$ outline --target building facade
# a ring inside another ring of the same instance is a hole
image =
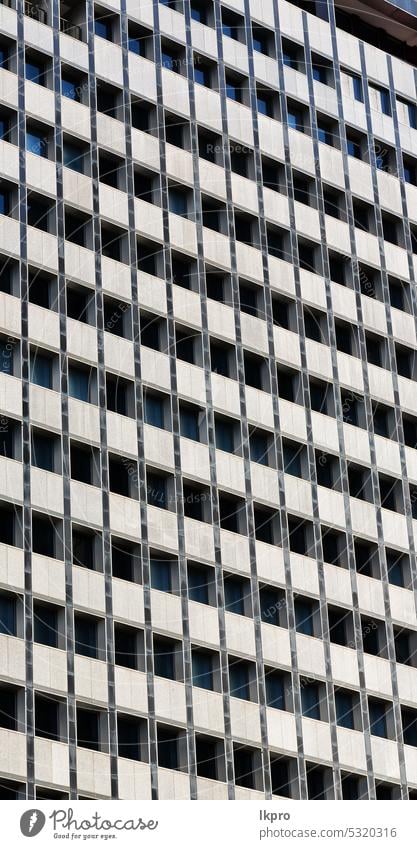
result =
[[[331,0],[201,0],[77,2],[2,0],[0,18],[0,798],[219,799],[404,799],[417,797],[417,572],[417,299],[417,74],[412,62],[417,40],[417,3],[335,3]]]

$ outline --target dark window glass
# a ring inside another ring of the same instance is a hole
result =
[[[16,636],[16,603],[15,599],[7,596],[1,595],[0,598],[0,633],[12,636]]]
[[[166,592],[172,592],[171,569],[171,565],[169,561],[158,560],[156,559],[150,559],[151,583],[152,588],[155,589]]]

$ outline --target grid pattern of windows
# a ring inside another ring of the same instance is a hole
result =
[[[15,773],[0,780],[2,798],[121,798],[266,799],[278,796],[304,799],[403,798],[416,793],[417,687],[416,553],[417,531],[416,273],[417,269],[417,96],[415,75],[398,41],[374,64],[375,32],[347,22],[331,4],[256,3],[189,0],[104,6],[15,0],[2,18],[0,144],[4,147],[0,180],[0,554],[9,566],[0,573],[0,743]],[[25,13],[35,27],[49,28],[56,58],[25,43]],[[37,737],[42,738],[43,786],[37,782]],[[33,652],[25,653],[25,636],[33,640]]]

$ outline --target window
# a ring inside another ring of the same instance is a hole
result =
[[[179,755],[180,732],[176,729],[171,727],[158,725],[157,732],[158,762],[159,767],[177,770],[180,762]]]
[[[59,639],[58,610],[52,606],[34,602],[34,638],[35,642],[51,647],[57,648]]]
[[[32,433],[32,456],[31,461],[33,466],[50,472],[54,472],[54,466],[55,442],[53,438],[36,431]]]
[[[63,76],[61,82],[61,88],[62,96],[66,97],[76,102],[80,102],[80,87],[76,81]]]
[[[78,146],[64,142],[63,149],[63,165],[78,173],[84,173],[84,158],[83,151]]]
[[[295,614],[296,632],[309,636],[314,636],[313,604],[307,600],[296,599],[294,604]]]
[[[284,472],[287,474],[293,475],[297,477],[302,477],[301,468],[301,463],[303,447],[294,442],[285,441],[283,444],[283,456]]]
[[[72,535],[73,561],[74,565],[90,569],[95,569],[95,537],[93,533],[76,528],[73,528]]]
[[[171,564],[169,560],[164,560],[151,557],[150,562],[151,588],[157,590],[170,593],[172,592]]]
[[[37,352],[32,352],[30,362],[30,382],[47,389],[52,389],[52,362],[51,358]]]
[[[212,656],[207,652],[205,652],[194,649],[192,653],[192,665],[193,685],[208,690],[213,690],[213,667]]]
[[[322,119],[318,118],[317,125],[318,141],[330,146],[334,146],[334,141],[332,129],[329,123]]]
[[[14,731],[18,730],[18,707],[19,695],[22,691],[16,688],[1,684],[0,687],[0,727],[9,730]],[[2,799],[4,799],[3,790],[3,780],[2,783]]]
[[[161,397],[151,394],[147,390],[144,395],[144,419],[147,424],[163,429],[165,425],[164,422],[164,402]]]
[[[249,666],[246,662],[235,659],[229,659],[229,666],[230,696],[244,700],[250,700],[249,671]]]
[[[214,586],[213,581],[209,573],[209,568],[198,564],[188,563],[188,593],[190,600],[208,605],[210,602],[210,585]]]
[[[67,316],[72,319],[84,323],[89,323],[89,308],[91,302],[94,306],[94,294],[84,287],[74,286],[67,284]]]
[[[276,99],[272,90],[267,89],[258,85],[257,88],[257,109],[259,114],[264,115],[270,118],[275,118],[275,105]]]
[[[99,751],[101,747],[100,718],[100,713],[97,711],[77,707],[77,746]]]
[[[252,27],[252,36],[253,50],[261,53],[265,55],[270,55],[270,44],[272,48],[273,37],[273,33],[267,30],[260,26],[253,24]]]
[[[95,18],[94,27],[95,35],[112,42],[112,28],[111,23],[103,18]]]
[[[43,157],[48,158],[48,143],[44,136],[40,133],[33,130],[26,133],[26,146],[27,152]]]
[[[176,644],[172,641],[158,638],[154,636],[153,645],[154,667],[154,675],[171,680],[176,680]]]
[[[13,375],[13,363],[14,343],[0,339],[0,373],[9,375]]]
[[[352,694],[346,691],[338,690],[335,695],[336,719],[337,725],[345,728],[354,729],[355,727],[354,721],[353,702]]]
[[[353,158],[362,159],[362,153],[361,146],[360,142],[353,138],[347,135],[347,151],[348,155],[352,156]]]
[[[17,608],[16,599],[1,593],[0,596],[0,634],[3,634],[11,636],[17,636]]]
[[[292,106],[288,108],[287,116],[288,122],[288,126],[292,129],[297,130],[303,133],[304,131],[304,116],[301,110],[300,110]]]
[[[242,615],[245,615],[245,591],[248,595],[250,591],[249,583],[243,579],[234,578],[227,576],[224,582],[225,608],[227,611]]]
[[[286,608],[286,603],[284,591],[279,591],[267,586],[261,587],[259,592],[260,600],[260,608],[261,620],[266,623],[276,626],[284,623],[283,621]]]
[[[60,740],[60,724],[59,720],[60,708],[63,704],[58,700],[54,698],[35,693],[35,735],[44,738],[52,740]]]
[[[33,61],[35,60],[30,61],[26,60],[25,67],[25,75],[26,79],[37,84],[45,86],[46,80],[45,67],[40,63]]]
[[[18,514],[11,506],[3,502],[0,506],[0,542],[6,545],[16,545],[16,521]]]
[[[385,703],[369,699],[369,709],[370,733],[373,735],[385,738],[387,737],[387,725],[386,708]]]
[[[132,582],[140,582],[141,576],[141,571],[140,548],[122,540],[117,539],[113,537],[111,544],[112,572],[113,577]]]
[[[357,101],[362,102],[364,101],[363,94],[363,88],[362,81],[361,77],[352,74],[352,81],[354,97]]]
[[[234,453],[235,433],[235,423],[229,420],[216,417],[215,423],[216,443],[216,448],[229,453]]]
[[[250,458],[252,462],[260,463],[260,464],[268,466],[269,464],[269,435],[257,431],[253,431],[250,435]]]
[[[204,414],[200,410],[184,404],[180,404],[180,432],[181,436],[198,442],[200,441],[200,420]]]
[[[251,789],[259,788],[256,780],[259,775],[261,770],[260,759],[260,753],[249,748],[245,748],[240,744],[236,744],[234,748],[234,763],[235,785]]]
[[[380,89],[380,98],[381,108],[382,112],[386,115],[391,116],[391,109],[390,94],[388,90],[384,89]]]
[[[75,635],[75,653],[93,658],[98,658],[98,628],[97,621],[89,616],[84,616],[76,613],[74,617]]]
[[[70,365],[68,371],[68,394],[74,398],[84,402],[89,402],[90,398],[90,372],[72,365]]]
[[[118,756],[124,758],[140,761],[145,759],[142,753],[142,744],[141,734],[142,730],[146,724],[144,720],[140,720],[133,717],[122,716],[118,714],[117,721]]]
[[[8,215],[10,210],[10,193],[6,190],[0,189],[0,215]]]
[[[320,719],[320,712],[319,689],[318,685],[310,683],[301,682],[301,696],[302,712],[304,716],[318,720]]]
[[[267,672],[265,676],[266,698],[266,702],[268,706],[279,710],[285,710],[285,691],[284,676],[280,673],[273,670]]]
[[[155,507],[162,509],[168,509],[167,494],[167,478],[161,475],[149,472],[147,474],[147,500],[149,505]]]
[[[115,623],[114,629],[115,645],[115,664],[127,668],[138,669],[145,664],[139,664],[138,637],[139,633],[136,629],[120,625]],[[141,659],[145,660],[142,649]]]

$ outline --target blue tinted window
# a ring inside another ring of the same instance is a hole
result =
[[[319,126],[318,127],[318,137],[319,141],[323,143],[331,146],[332,144],[332,135],[330,131],[327,127]]]
[[[148,504],[163,509],[167,509],[167,496],[166,479],[160,475],[148,474],[147,487],[147,496]]]
[[[300,633],[310,636],[313,636],[313,618],[311,605],[307,602],[303,602],[298,600],[295,603],[295,612],[296,630]]]
[[[234,451],[234,428],[230,423],[222,421],[216,421],[216,447],[221,450],[231,453]]]
[[[347,143],[347,149],[348,155],[349,155],[355,158],[361,159],[361,151],[360,144],[348,138]]]
[[[415,104],[408,104],[408,108],[409,122],[411,128],[416,129],[417,129],[417,108]]]
[[[26,79],[41,85],[45,85],[44,73],[44,69],[42,65],[34,64],[36,63],[26,62],[25,71]]]
[[[0,48],[0,67],[7,68],[8,53],[7,49],[3,48]]]
[[[243,615],[244,615],[244,594],[243,584],[237,580],[226,579],[224,584],[225,602],[225,606],[227,611]]]
[[[209,690],[213,689],[212,660],[210,655],[202,652],[193,652],[192,659],[193,685],[199,687]]]
[[[0,633],[13,636],[16,635],[16,603],[14,599],[6,596],[0,596]]]
[[[169,209],[172,213],[183,216],[187,216],[187,199],[186,195],[182,192],[170,189],[169,194]]]
[[[240,94],[238,88],[234,85],[230,83],[226,82],[226,96],[230,99],[231,99],[235,101],[239,101],[240,97]]]
[[[295,111],[289,110],[288,113],[288,125],[292,128],[303,132],[302,118],[301,114]]]
[[[64,144],[63,149],[63,165],[79,173],[83,173],[83,155],[78,148],[72,145],[68,144]]]
[[[90,377],[89,373],[76,369],[72,368],[69,370],[68,381],[68,394],[72,397],[85,402],[89,402],[89,383]]]
[[[383,113],[389,116],[391,115],[391,107],[389,91],[384,89],[380,90],[381,108]]]
[[[195,441],[199,441],[199,415],[196,411],[183,408],[180,412],[180,428],[181,436],[191,439]]]
[[[201,9],[193,5],[191,5],[191,18],[196,21],[199,22],[203,23],[204,22],[203,17],[204,19],[203,13]]]
[[[209,596],[207,578],[205,570],[192,565],[188,566],[188,590],[189,598],[194,601],[205,604],[209,604]]]
[[[174,650],[170,648],[168,644],[164,642],[156,642],[154,645],[154,671],[155,675],[166,678],[171,680],[175,680],[175,661]]]
[[[362,81],[360,77],[354,76],[353,77],[353,86],[354,96],[357,101],[362,102],[363,102],[363,92]]]
[[[301,692],[302,712],[304,716],[316,719],[320,719],[319,690],[316,684],[306,684],[301,687]]]
[[[257,108],[259,113],[270,117],[271,115],[271,107],[270,103],[267,99],[260,96],[258,96],[257,99]]]
[[[164,418],[163,403],[161,399],[151,395],[145,394],[144,401],[144,415],[146,423],[159,428],[164,428]]]
[[[320,82],[324,84],[326,83],[326,70],[325,68],[318,65],[313,65],[313,79]]]
[[[43,136],[37,133],[31,132],[27,132],[26,137],[26,146],[28,152],[43,157],[47,157],[48,151],[48,147],[47,142]]]
[[[208,86],[208,76],[207,71],[206,69],[195,66],[194,69],[194,76],[195,82],[200,84],[204,86]]]
[[[175,70],[176,62],[175,57],[166,52],[162,51],[161,58],[161,62],[163,67],[170,70],[174,71]]]
[[[281,675],[274,673],[270,673],[265,676],[266,696],[267,705],[276,709],[285,710],[285,699],[284,682]]]
[[[397,561],[390,563],[387,558],[388,576],[389,583],[390,583],[396,586],[403,587],[404,585],[403,571],[401,561],[398,557]]]
[[[7,215],[9,211],[9,197],[7,192],[0,191],[0,214],[5,215]]]
[[[252,434],[250,441],[250,457],[252,462],[256,462],[264,465],[268,465],[268,446],[266,438],[258,434]]]
[[[141,40],[138,38],[129,38],[128,41],[128,49],[132,52],[138,55],[143,55],[143,51],[142,44]]]
[[[337,692],[335,697],[336,715],[337,725],[354,730],[354,722],[353,711],[352,696],[348,693]]]
[[[107,40],[111,40],[111,26],[109,22],[101,19],[96,19],[94,24],[95,28],[95,34]]]
[[[233,662],[229,668],[230,692],[231,696],[249,701],[250,696],[248,669],[243,663]]]
[[[155,589],[166,592],[171,592],[172,588],[171,581],[171,565],[169,561],[150,559],[151,585],[154,590]]]
[[[283,64],[286,66],[291,68],[295,70],[297,69],[297,62],[296,58],[287,52],[283,51]]]
[[[383,737],[387,737],[386,718],[385,708],[383,704],[376,702],[369,703],[370,730],[372,735]]]
[[[50,359],[40,354],[34,354],[31,359],[30,368],[30,378],[31,382],[44,388],[52,389],[52,363]]]
[[[225,23],[222,23],[222,31],[224,35],[229,37],[235,40],[238,40],[238,31],[237,27],[233,25],[229,25]]]
[[[72,100],[79,102],[80,98],[79,87],[76,83],[70,80],[63,78],[61,85],[62,91],[62,95]]]

